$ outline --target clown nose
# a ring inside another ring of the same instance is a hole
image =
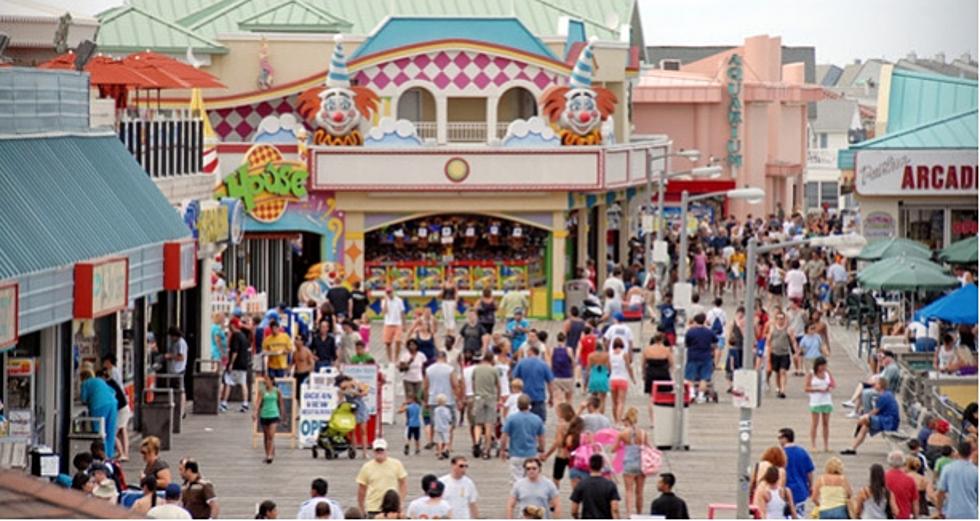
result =
[[[341,112],[334,112],[332,116],[332,120],[337,123],[343,122],[344,118],[344,114]]]
[[[581,112],[578,117],[579,121],[583,123],[589,122],[591,119],[591,115],[587,112]]]

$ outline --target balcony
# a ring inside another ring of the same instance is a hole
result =
[[[459,121],[446,123],[446,142],[455,144],[476,143],[488,143],[492,138],[500,139],[504,137],[509,123],[497,123],[494,135],[488,140],[488,124],[484,121]],[[416,121],[414,123],[419,137],[424,141],[430,140],[438,141],[438,123],[434,121]]]
[[[131,109],[118,112],[116,117],[115,132],[135,159],[151,177],[156,178],[188,175],[202,173],[204,156],[204,139],[203,120],[199,117],[192,115],[189,110],[171,110]]]
[[[818,149],[810,148],[807,152],[807,164],[825,167],[832,167],[836,168],[837,160],[837,149]]]

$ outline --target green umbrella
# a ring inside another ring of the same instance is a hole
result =
[[[893,273],[897,273],[910,268],[920,270],[930,270],[945,275],[949,275],[949,270],[943,266],[928,260],[915,257],[902,256],[899,256],[886,258],[873,263],[859,271],[857,275],[858,281],[862,283],[866,280],[876,280],[883,276]]]
[[[947,274],[941,266],[926,260],[903,256],[888,258],[873,264],[858,274],[858,279],[862,286],[873,290],[896,291],[910,291],[947,288],[959,285],[958,279]]]
[[[978,264],[978,235],[973,236],[956,242],[948,246],[940,251],[939,258],[951,264]]]
[[[870,243],[860,252],[856,258],[860,260],[879,260],[885,258],[900,256],[904,254],[907,257],[917,257],[925,259],[929,259],[932,255],[931,250],[921,242],[902,238],[892,238],[877,241]]]

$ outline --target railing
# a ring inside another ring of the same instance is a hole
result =
[[[807,164],[826,165],[836,165],[837,161],[837,150],[831,149],[814,149],[810,148],[807,153]]]
[[[482,121],[464,121],[462,122],[447,122],[446,127],[446,138],[448,143],[487,143],[487,123]],[[422,140],[437,139],[438,133],[438,123],[431,121],[414,122],[418,135]],[[510,123],[496,123],[494,138],[499,139],[503,138]]]
[[[204,142],[203,131],[203,120],[186,110],[172,111],[142,111],[121,111],[117,117],[116,128],[117,135],[144,170],[152,177],[165,177],[198,173],[202,171]]]

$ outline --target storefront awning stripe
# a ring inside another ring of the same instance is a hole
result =
[[[5,200],[0,215],[0,280],[21,275],[189,236],[189,232],[163,195],[114,135],[91,135],[0,139],[0,190]]]

